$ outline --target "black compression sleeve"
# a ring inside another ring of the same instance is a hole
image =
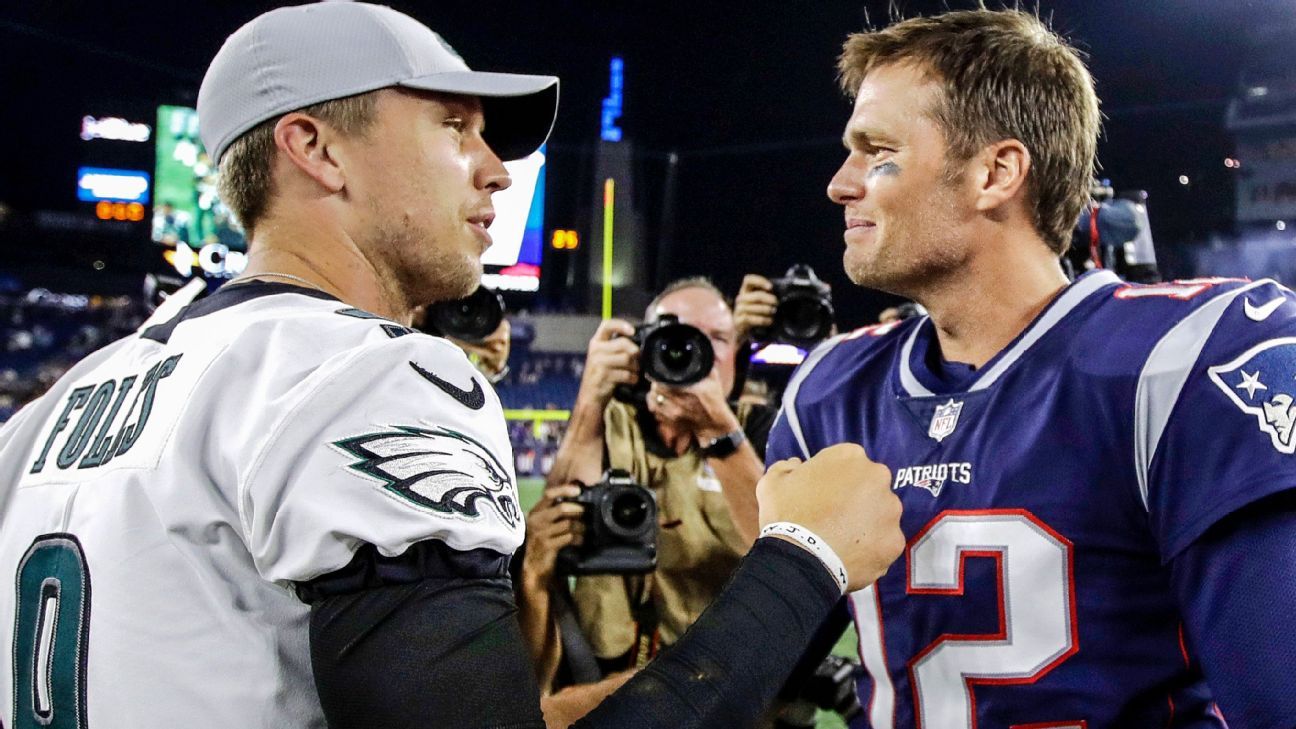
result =
[[[828,656],[851,622],[851,618],[846,598],[842,597],[833,609],[826,620],[821,624],[792,672],[788,681],[779,692],[778,698],[785,701],[792,700],[797,697],[806,679],[813,675],[816,669]]]
[[[416,582],[368,587],[350,593],[313,595],[310,632],[313,672],[330,729],[356,729],[379,726],[390,729],[441,728],[544,729],[538,691],[507,581],[499,578],[427,578]],[[840,597],[836,583],[818,559],[801,548],[776,538],[760,538],[719,598],[674,646],[641,672],[576,726],[586,729],[656,727],[675,729],[753,726]]]
[[[345,594],[321,597],[312,602],[310,633],[313,673],[330,729],[426,729],[489,728],[544,729],[538,687],[518,622],[509,582],[501,578],[430,578],[411,583],[371,587]]]
[[[838,586],[819,560],[804,549],[775,537],[759,538],[723,592],[683,637],[579,723],[575,727],[633,729],[655,727],[686,729],[723,726],[737,728],[754,726],[841,596]]]

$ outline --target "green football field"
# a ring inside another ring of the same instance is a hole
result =
[[[519,478],[518,482],[520,503],[524,511],[529,511],[534,504],[539,500],[543,491],[544,481],[540,478]],[[858,660],[858,656],[856,652],[856,635],[852,625],[838,642],[832,652]],[[835,713],[820,712],[817,724],[818,729],[842,729],[845,725]]]

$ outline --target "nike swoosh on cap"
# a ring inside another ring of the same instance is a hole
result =
[[[485,403],[485,394],[479,382],[473,377],[471,390],[465,390],[443,379],[421,367],[413,361],[409,361],[410,365],[416,373],[443,391],[461,404],[473,410],[481,409]]]
[[[1244,298],[1244,311],[1247,317],[1254,321],[1259,322],[1266,320],[1285,301],[1285,297],[1280,296],[1262,305],[1258,306],[1253,305],[1249,299]]]

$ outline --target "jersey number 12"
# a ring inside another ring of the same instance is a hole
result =
[[[965,593],[963,562],[969,557],[994,558],[997,564],[999,608],[999,634],[977,635],[944,635],[919,652],[909,664],[917,727],[924,729],[972,729],[976,728],[974,684],[1032,684],[1078,651],[1071,542],[1029,512],[1021,509],[945,511],[914,537],[906,551],[906,589],[909,594],[961,596]],[[869,713],[873,729],[893,729],[896,694],[886,664],[880,601],[874,585],[851,596],[859,630],[861,656],[875,686]],[[1069,727],[1083,724],[1052,724],[1048,727]]]

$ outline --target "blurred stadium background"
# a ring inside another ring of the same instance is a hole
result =
[[[563,78],[563,108],[549,147],[513,170],[518,184],[503,201],[486,283],[502,293],[514,328],[510,372],[497,388],[508,411],[524,507],[537,498],[577,391],[586,341],[602,315],[637,317],[654,291],[677,277],[705,273],[732,294],[745,272],[777,275],[794,263],[809,263],[832,287],[840,328],[868,325],[894,298],[850,286],[840,269],[840,216],[822,191],[841,157],[840,130],[849,109],[832,80],[835,55],[845,33],[892,17],[973,5],[972,0],[824,2],[792,12],[785,3],[686,4],[629,8],[577,2],[464,4],[391,3],[438,29],[479,68],[555,73]],[[150,0],[136,3],[27,3],[0,8],[0,87],[7,102],[0,133],[0,423],[80,358],[138,325],[161,289],[200,276],[213,289],[240,271],[246,242],[215,193],[215,173],[198,139],[194,101],[205,64],[228,33],[272,2],[173,4]],[[1039,12],[1087,51],[1107,117],[1099,158],[1111,191],[1143,206],[1149,225],[1139,232],[1165,278],[1223,275],[1296,281],[1296,4],[1286,0],[1038,0]]]

